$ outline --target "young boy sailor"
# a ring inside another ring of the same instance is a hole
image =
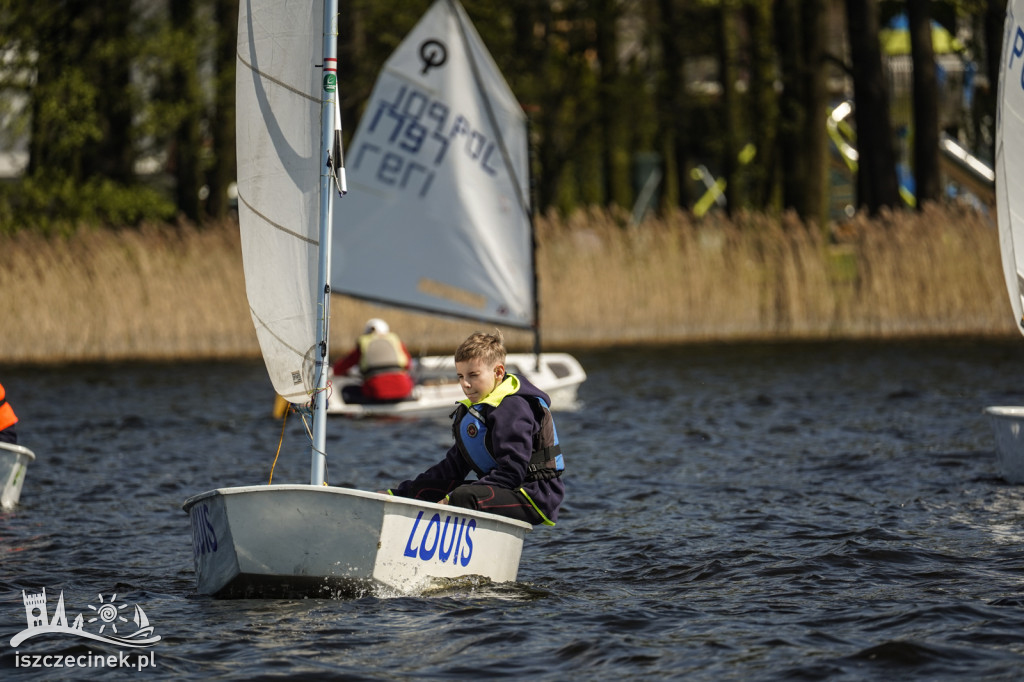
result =
[[[488,512],[532,523],[554,526],[564,494],[564,482],[560,479],[564,466],[551,413],[549,396],[523,378],[505,372],[505,350],[499,330],[494,334],[474,333],[460,345],[455,354],[457,375],[466,399],[461,401],[452,415],[455,442],[442,460],[415,478],[403,482],[387,492],[395,495]],[[465,479],[471,471],[476,472],[478,480],[466,483]]]

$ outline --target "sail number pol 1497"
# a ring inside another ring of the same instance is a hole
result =
[[[354,168],[358,170],[365,164],[374,170],[372,175],[378,183],[394,188],[414,190],[421,197],[426,196],[434,180],[436,168],[442,164],[452,145],[469,159],[472,165],[490,177],[496,176],[501,168],[500,153],[494,141],[472,124],[466,116],[455,114],[446,103],[435,99],[415,88],[402,84],[391,100],[379,99],[375,110],[367,111],[366,140],[355,151]]]

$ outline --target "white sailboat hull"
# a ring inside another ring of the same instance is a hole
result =
[[[270,485],[218,489],[190,497],[182,506],[190,516],[198,593],[228,598],[281,597],[304,595],[356,596],[382,589],[400,594],[417,594],[445,580],[477,575],[497,583],[516,580],[523,540],[531,525],[491,514],[363,491],[312,485]]]
[[[407,417],[446,416],[452,412],[456,402],[465,398],[456,378],[454,359],[450,356],[423,356],[417,360],[415,389],[410,399],[393,403],[347,403],[342,396],[344,385],[360,383],[360,378],[352,376],[333,377],[327,408],[328,413],[355,416],[396,416]],[[586,374],[580,363],[572,355],[565,353],[541,353],[539,370],[537,366],[537,356],[530,353],[513,353],[506,356],[505,371],[524,377],[549,395],[554,410],[573,410],[577,405],[578,387],[586,380]]]
[[[3,487],[0,491],[0,509],[10,509],[18,504],[29,462],[36,460],[33,452],[24,446],[0,442],[0,483]]]
[[[1008,482],[1014,484],[1024,483],[1024,406],[992,406],[985,409],[985,413],[988,417],[995,439],[996,446],[997,464],[1001,477]]]

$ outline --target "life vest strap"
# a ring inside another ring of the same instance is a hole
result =
[[[562,454],[559,443],[554,444],[540,449],[533,452],[531,456],[531,464],[549,461],[553,462],[558,455]]]
[[[361,372],[363,379],[386,373],[405,372],[404,368],[398,365],[393,366],[375,367],[369,369],[365,372]]]

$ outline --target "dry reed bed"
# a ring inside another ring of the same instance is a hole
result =
[[[542,319],[550,341],[572,345],[649,341],[855,338],[924,335],[1003,335],[1014,331],[1001,271],[997,231],[990,219],[968,208],[931,207],[921,214],[899,212],[872,221],[861,217],[843,225],[829,238],[788,216],[778,219],[759,214],[743,214],[730,221],[719,215],[699,222],[680,213],[623,231],[604,213],[577,214],[567,221],[541,221],[542,291],[546,293]]]
[[[579,212],[565,220],[549,216],[538,220],[542,331],[546,348],[649,342],[892,337],[918,335],[1013,335],[1014,327],[1001,273],[997,234],[991,219],[972,210],[953,206],[847,222],[829,238],[789,217],[743,214],[730,221],[719,215],[698,222],[680,213],[627,229],[608,211]],[[0,285],[8,298],[0,317],[0,363],[130,359],[256,357],[258,350],[246,303],[237,227],[229,223],[204,228],[157,226],[118,231],[83,229],[69,238],[46,238],[28,233],[0,237]],[[450,352],[465,335],[481,325],[406,313],[336,297],[332,305],[332,349],[347,350],[367,316],[385,316],[416,353]],[[506,332],[513,348],[529,349],[530,335],[514,331]]]

